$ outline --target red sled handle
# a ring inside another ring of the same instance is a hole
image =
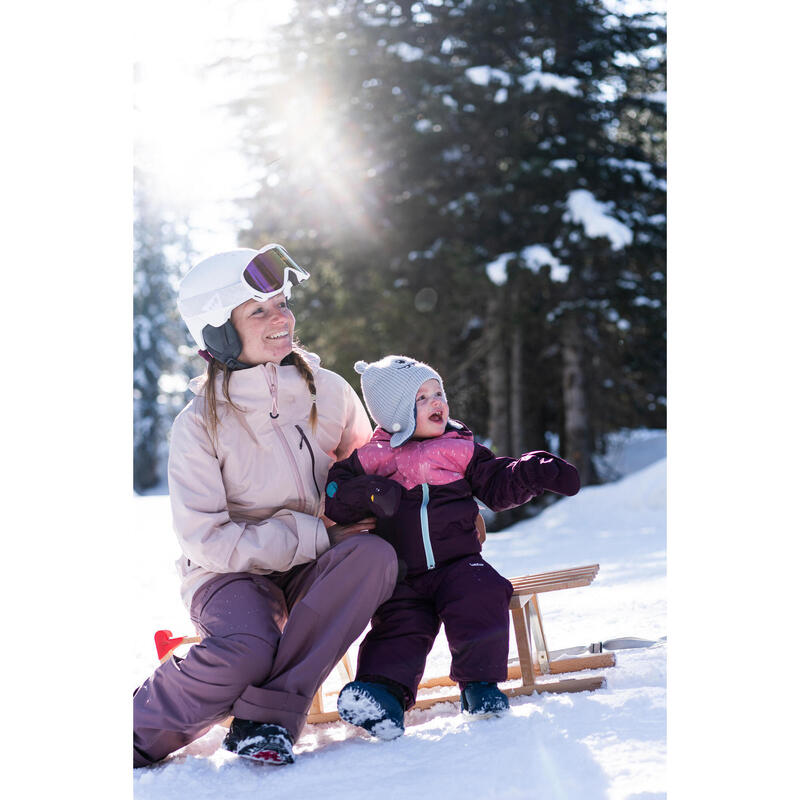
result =
[[[156,631],[154,635],[154,640],[159,661],[162,663],[182,644],[191,644],[201,641],[200,637],[196,636],[192,637],[184,636],[173,637],[171,631],[166,629]]]

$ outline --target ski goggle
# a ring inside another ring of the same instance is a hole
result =
[[[241,280],[250,291],[252,298],[262,301],[266,300],[279,293],[283,292],[288,299],[291,295],[292,287],[309,278],[309,273],[295,262],[281,245],[272,243],[267,245],[259,251],[247,265],[241,274]]]
[[[203,291],[204,280],[188,289],[191,293],[186,297],[186,291],[179,293],[178,303],[180,312],[188,324],[203,326],[207,324],[217,328],[226,322],[233,308],[251,299],[264,301],[282,292],[289,298],[293,287],[310,277],[309,273],[292,259],[281,245],[272,243],[267,245],[256,253],[243,267],[239,266],[230,276],[231,283],[223,286],[212,285]],[[238,257],[239,253],[235,251],[225,256]]]

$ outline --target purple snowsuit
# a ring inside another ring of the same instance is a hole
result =
[[[548,490],[573,496],[581,486],[576,468],[546,451],[529,452],[517,459],[497,456],[476,441],[464,425],[451,419],[444,434],[430,439],[412,440],[395,449],[390,446],[390,433],[377,427],[370,442],[330,468],[326,490],[326,516],[343,524],[378,514],[376,532],[392,544],[398,555],[400,579],[391,598],[377,609],[359,651],[357,680],[380,675],[404,686],[407,708],[413,705],[428,653],[443,622],[452,658],[450,677],[462,687],[470,681],[500,682],[507,679],[509,608],[512,585],[479,556],[481,548],[475,523],[478,512],[475,496],[495,512],[515,507]]]

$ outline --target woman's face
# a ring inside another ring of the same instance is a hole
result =
[[[242,350],[238,360],[251,365],[261,364],[269,362],[278,363],[291,352],[295,320],[283,293],[264,301],[250,300],[234,308],[231,318],[234,326],[242,342]]]

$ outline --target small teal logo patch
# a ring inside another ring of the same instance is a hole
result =
[[[331,481],[326,488],[326,493],[328,497],[333,497],[338,488],[338,484],[334,481]]]

